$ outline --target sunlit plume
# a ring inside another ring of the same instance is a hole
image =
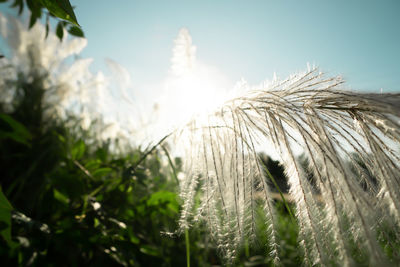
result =
[[[195,116],[200,114],[204,114],[209,112],[221,105],[226,98],[226,92],[229,87],[228,82],[224,75],[215,68],[200,62],[196,57],[196,48],[192,43],[192,39],[187,29],[181,29],[174,43],[173,52],[169,74],[164,83],[162,93],[157,97],[156,101],[160,109],[159,114],[159,121],[163,124],[162,128],[170,130],[185,123]]]
[[[257,144],[263,145],[267,153],[276,152],[285,169],[290,189],[288,194],[295,204],[295,214],[299,227],[299,241],[304,251],[305,266],[351,266],[354,261],[352,247],[358,249],[357,254],[368,250],[369,266],[389,266],[388,258],[380,244],[389,234],[398,240],[400,220],[399,159],[400,122],[399,117],[400,94],[372,94],[348,91],[343,88],[343,80],[339,77],[327,77],[316,68],[312,69],[246,92],[221,106],[219,112],[209,114],[205,123],[195,118],[177,133],[179,143],[185,149],[183,170],[184,176],[180,181],[181,197],[184,201],[181,214],[181,228],[185,229],[197,223],[204,223],[226,258],[233,261],[244,244],[256,238],[259,209],[258,203],[262,202],[264,208],[261,220],[265,222],[269,245],[269,254],[278,266],[280,259],[280,237],[278,233],[279,222],[271,191],[277,188],[273,183],[273,178],[259,156]],[[295,153],[300,148],[306,160],[305,164]],[[389,241],[385,241],[385,248],[396,249]]]
[[[181,76],[191,72],[195,68],[196,62],[196,50],[197,50],[196,46],[192,45],[192,39],[187,29],[184,28],[179,31],[178,37],[174,41],[173,55],[171,59],[171,73],[176,76]]]

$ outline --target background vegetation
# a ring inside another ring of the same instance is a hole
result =
[[[52,110],[51,103],[45,101],[46,92],[44,80],[47,74],[35,69],[27,73],[19,72],[15,81],[11,77],[3,77],[2,92],[14,88],[11,106],[1,101],[0,110],[0,166],[1,174],[0,207],[0,261],[5,266],[184,266],[189,263],[185,255],[189,248],[191,266],[207,266],[223,264],[218,249],[201,225],[185,234],[178,232],[179,213],[182,203],[178,196],[178,174],[183,159],[170,157],[165,147],[118,149],[120,140],[112,139],[101,142],[92,131],[82,128],[80,119],[71,115],[64,118],[46,116],[46,111]],[[301,260],[296,238],[297,228],[282,205],[278,204],[281,236],[282,262],[287,266],[297,266]],[[259,222],[259,240],[248,242],[239,254],[236,266],[271,266],[271,260],[265,252],[266,236],[265,223]],[[266,158],[266,164],[283,176],[278,164]],[[97,121],[93,121],[90,128],[96,128]],[[31,63],[30,67],[37,68],[37,64]],[[13,67],[2,65],[2,69]]]

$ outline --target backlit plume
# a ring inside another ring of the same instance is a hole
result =
[[[173,55],[171,61],[171,71],[174,75],[179,76],[186,74],[191,71],[195,68],[196,60],[196,47],[192,43],[192,39],[189,32],[186,28],[182,28],[179,32],[178,36],[174,42]]]
[[[269,245],[268,251],[278,265],[280,261],[278,223],[271,189],[276,189],[269,173],[259,157],[259,152],[278,154],[285,168],[290,188],[288,198],[295,203],[295,214],[299,227],[299,242],[304,250],[306,265],[336,266],[348,266],[355,263],[354,255],[365,253],[371,266],[388,266],[390,262],[385,251],[397,251],[393,241],[399,240],[400,212],[400,164],[399,151],[400,129],[400,94],[382,94],[360,93],[343,90],[341,77],[328,77],[313,68],[305,72],[294,75],[283,81],[277,80],[270,85],[245,92],[242,96],[228,101],[204,120],[193,120],[177,134],[185,152],[184,178],[181,183],[181,197],[184,201],[180,222],[183,229],[203,221],[221,250],[228,260],[233,260],[245,240],[253,240],[256,232],[259,202],[263,203],[263,220],[267,226]],[[300,161],[299,152],[308,160],[306,166]],[[399,261],[399,254],[390,255]],[[201,200],[199,204],[195,204],[199,195]]]

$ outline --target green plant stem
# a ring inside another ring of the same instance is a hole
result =
[[[271,180],[273,183],[275,187],[278,191],[286,208],[287,209],[292,220],[296,223],[296,220],[285,198],[281,190],[276,181],[265,165],[265,164],[260,161],[264,167],[265,170],[268,176]]]
[[[248,259],[250,256],[250,252],[248,239],[246,237],[244,246],[246,259]]]
[[[167,149],[166,150],[165,146],[161,145],[161,147],[165,153],[168,159],[170,165],[173,172],[173,175],[178,186],[179,186],[179,181],[177,177],[177,172],[174,164]]]
[[[190,267],[190,245],[189,232],[187,227],[185,230],[185,239],[186,251],[186,255],[187,267]]]
[[[148,155],[155,150],[158,146],[162,144],[162,142],[170,136],[173,132],[170,133],[165,136],[157,143],[150,149],[145,153],[142,156],[134,166],[133,169],[134,172],[135,170],[140,164],[141,163],[145,160]]]

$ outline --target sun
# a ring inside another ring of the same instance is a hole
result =
[[[171,61],[171,65],[167,79],[165,80],[163,92],[158,101],[160,105],[165,107],[160,115],[160,119],[165,123],[171,126],[176,127],[184,124],[197,116],[207,114],[212,112],[222,105],[226,99],[227,91],[230,85],[228,79],[217,69],[204,63],[198,61],[196,57],[197,48],[192,43],[192,39],[187,29],[181,29],[177,37],[174,42],[173,55]]]

